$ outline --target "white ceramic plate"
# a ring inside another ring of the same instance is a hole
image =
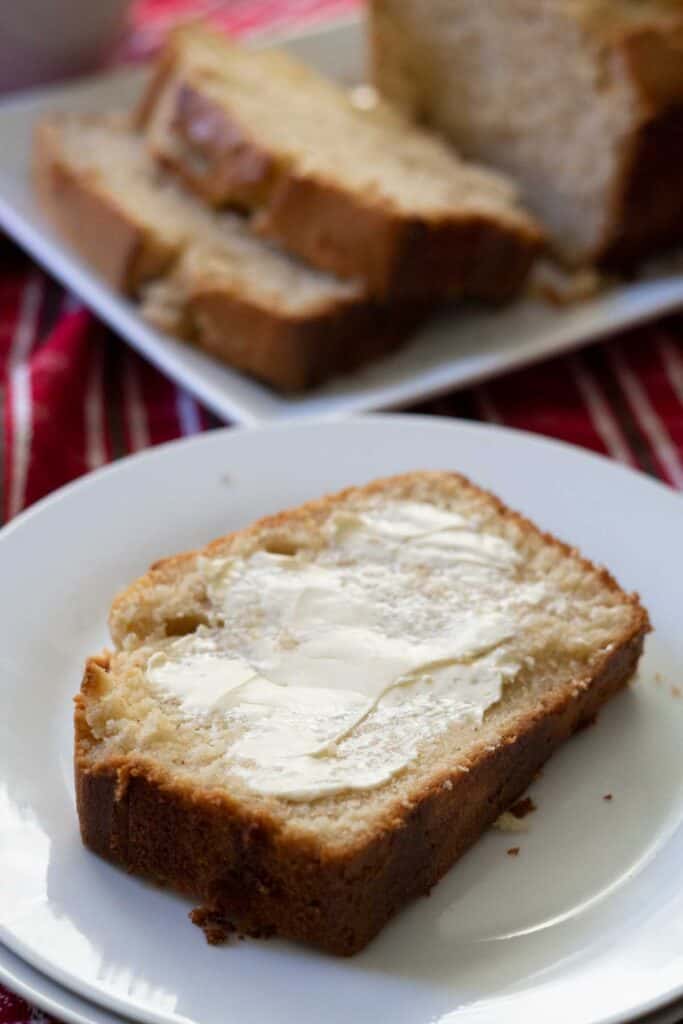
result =
[[[65,989],[38,972],[0,945],[0,981],[65,1024],[125,1024],[124,1019],[86,1001],[74,993]],[[683,1001],[661,1010],[638,1018],[638,1024],[681,1024],[683,1020]]]
[[[219,416],[249,424],[276,420],[334,416],[403,405],[479,381],[572,348],[611,332],[670,311],[683,303],[683,275],[670,273],[642,283],[620,287],[594,300],[565,309],[526,299],[500,311],[450,310],[423,328],[411,343],[388,358],[300,397],[285,398],[221,365],[200,352],[156,332],[143,323],[132,304],[115,295],[56,238],[36,206],[30,184],[30,141],[34,120],[46,111],[101,110],[128,107],[141,90],[142,74],[128,71],[73,85],[37,92],[0,105],[0,225],[143,355],[190,390]],[[287,45],[316,66],[350,83],[361,79],[365,62],[362,26],[358,20],[348,21],[286,40]]]
[[[0,941],[54,981],[115,1013],[150,1022],[343,1024],[386,1019],[399,1024],[464,1024],[515,1019],[590,1024],[627,1020],[683,994],[683,702],[671,689],[683,685],[683,635],[679,623],[683,594],[683,501],[673,491],[602,459],[572,448],[501,428],[415,417],[381,417],[345,422],[211,433],[126,460],[47,499],[0,534],[0,606],[3,610],[0,753]],[[70,698],[77,688],[84,656],[105,642],[105,615],[113,593],[159,556],[198,544],[259,516],[353,482],[418,467],[460,469],[615,571],[624,586],[639,589],[656,625],[637,684],[604,711],[596,727],[582,733],[557,755],[531,791],[538,808],[523,836],[489,832],[432,893],[402,912],[364,953],[343,962],[282,941],[249,942],[210,949],[186,918],[190,903],[121,873],[81,849],[72,795]],[[505,854],[515,844],[522,849],[516,859]]]
[[[124,1020],[110,1011],[85,1000],[74,992],[62,987],[13,954],[5,947],[0,944],[0,982],[12,992],[22,997],[34,1006],[48,1014],[59,1024],[120,1024]],[[34,1013],[30,1018],[28,1024],[38,1024],[39,1018]]]

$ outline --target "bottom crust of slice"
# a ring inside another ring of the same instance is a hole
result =
[[[510,301],[520,292],[533,261],[544,245],[541,233],[530,220],[507,221],[471,212],[442,222],[400,217],[371,201],[366,206],[331,183],[285,176],[273,191],[269,201],[256,219],[258,231],[314,266],[344,278],[359,278],[366,282],[371,293],[385,300],[410,299],[426,302],[446,298],[464,297],[501,304]]]
[[[368,837],[366,844],[348,856],[329,857],[312,842],[284,837],[269,821],[228,800],[168,782],[143,763],[105,763],[93,771],[76,758],[76,794],[83,841],[93,851],[111,862],[201,901],[196,923],[226,926],[225,930],[257,935],[275,934],[308,943],[335,954],[350,955],[362,949],[405,902],[427,893],[494,820],[525,791],[542,765],[561,743],[593,718],[603,704],[626,684],[636,668],[647,629],[647,622],[607,655],[592,680],[579,682],[550,706],[529,714],[523,728],[501,737],[498,746],[439,779],[416,805],[406,807],[402,819]],[[87,734],[83,698],[78,697],[76,713],[76,743]],[[102,659],[90,662],[86,673],[107,666]]]
[[[400,346],[426,316],[427,308],[417,304],[392,307],[368,301],[342,305],[306,319],[287,319],[276,312],[257,308],[233,296],[208,292],[194,297],[189,308],[194,327],[194,343],[236,369],[248,373],[279,391],[288,393],[302,391],[319,385],[332,376],[347,373],[390,353]]]
[[[629,152],[613,197],[614,213],[610,234],[597,254],[598,261],[609,269],[632,272],[644,258],[665,250],[667,246],[679,245],[683,239],[683,186],[680,169],[683,153],[683,103],[679,103],[641,125],[631,141]]]

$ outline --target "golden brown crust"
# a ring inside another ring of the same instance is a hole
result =
[[[375,295],[463,295],[501,303],[518,293],[540,248],[540,233],[522,225],[508,226],[482,214],[464,214],[458,219],[431,221],[409,218],[371,199],[366,203],[330,182],[292,174],[280,176],[256,222],[257,231],[275,240],[314,265],[343,277],[359,277]]]
[[[617,44],[623,53],[628,71],[640,94],[642,100],[653,113],[664,112],[668,107],[683,104],[683,10],[676,15],[623,33]]]
[[[201,85],[182,78],[182,50],[176,38],[168,48],[138,112],[138,124],[149,129],[151,146],[157,158],[176,172],[191,188],[216,207],[228,205],[258,210],[257,229],[314,266],[346,278],[359,278],[373,295],[425,298],[461,294],[501,302],[518,292],[543,241],[541,229],[521,213],[510,221],[494,214],[470,213],[428,220],[393,209],[376,196],[361,197],[328,180],[303,172],[289,163],[282,163],[252,138],[247,127],[201,91]],[[159,116],[159,106],[171,108],[166,116]]]
[[[198,285],[178,312],[176,330],[187,341],[205,349],[230,366],[250,374],[280,391],[291,392],[313,387],[334,374],[345,372],[395,349],[427,313],[427,306],[403,303],[389,307],[357,295],[328,302],[311,314],[294,316],[274,300],[269,306],[226,288]],[[118,206],[113,196],[99,187],[96,179],[71,167],[63,158],[59,138],[60,118],[49,118],[41,124],[36,134],[34,159],[36,183],[46,213],[80,253],[115,289],[135,295],[144,283],[169,273],[181,254],[178,248],[166,245]]]
[[[93,770],[76,757],[76,794],[83,842],[98,855],[201,901],[209,911],[247,934],[275,934],[313,944],[338,955],[351,955],[364,947],[403,904],[427,892],[493,821],[523,793],[540,767],[560,744],[594,716],[605,701],[625,685],[635,669],[642,650],[644,629],[637,630],[606,658],[592,679],[579,682],[573,691],[529,715],[524,727],[501,737],[499,745],[433,782],[416,801],[374,831],[361,847],[335,856],[298,836],[297,840],[278,830],[264,814],[257,815],[225,794],[195,794],[189,786],[169,782],[147,764],[106,763]],[[77,713],[77,752],[84,718],[79,702]]]
[[[113,287],[132,295],[141,284],[163,273],[176,255],[174,251],[143,230],[98,187],[96,179],[75,171],[62,158],[59,137],[59,118],[52,117],[39,123],[35,131],[33,164],[35,188],[42,206],[47,215],[85,260]]]
[[[390,307],[369,301],[341,303],[315,315],[304,317],[289,317],[283,313],[255,306],[246,299],[219,290],[205,292],[190,299],[188,311],[194,324],[194,337],[201,347],[230,365],[254,376],[282,392],[295,392],[316,386],[333,375],[348,372],[395,349],[417,324],[426,311],[415,304]]]
[[[621,175],[614,189],[610,232],[597,256],[603,266],[616,268],[626,267],[669,244],[679,243],[683,238],[683,185],[680,170],[683,160],[683,104],[671,107],[654,118],[645,120],[634,135],[625,157]]]
[[[569,0],[567,12],[581,23],[587,36],[593,39],[600,49],[624,58],[626,72],[644,100],[654,113],[683,100],[683,6],[679,0],[639,0],[635,3],[611,0]]]
[[[631,81],[636,97],[635,117],[630,138],[624,147],[621,165],[611,196],[611,208],[605,236],[594,256],[596,261],[611,267],[621,267],[643,258],[665,245],[677,243],[683,238],[683,182],[679,171],[683,154],[683,10],[655,4],[649,14],[645,10],[635,23],[622,19],[615,8],[606,26],[594,25],[612,55],[615,67]]]
[[[113,758],[98,762],[92,758],[92,738],[86,719],[86,706],[107,682],[109,655],[89,660],[75,712],[77,801],[83,840],[94,852],[128,869],[186,893],[204,904],[200,919],[225,920],[243,932],[259,934],[275,932],[346,956],[362,948],[405,901],[427,892],[492,821],[524,792],[536,772],[561,742],[594,717],[601,705],[624,685],[635,670],[650,622],[636,595],[625,595],[608,572],[598,568],[456,473],[408,473],[344,491],[258,521],[251,527],[210,543],[202,552],[208,556],[225,555],[231,547],[282,543],[283,538],[311,534],[336,505],[359,494],[409,493],[417,481],[429,480],[438,490],[465,489],[486,501],[497,514],[577,560],[586,571],[598,574],[601,585],[622,595],[633,611],[628,627],[591,669],[504,726],[495,744],[474,747],[467,758],[434,775],[415,793],[389,803],[365,835],[330,847],[315,837],[290,829],[265,805],[249,804],[225,790],[201,790],[140,757]],[[172,585],[193,565],[197,551],[158,561],[145,576],[117,598],[112,608],[113,633],[116,638],[116,618],[125,604],[136,604],[153,585]]]

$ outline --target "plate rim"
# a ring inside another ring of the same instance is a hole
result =
[[[61,985],[13,952],[4,944],[0,942],[0,981],[12,995],[22,999],[42,1012],[50,1015],[63,1024],[122,1024],[126,1024],[126,1018],[119,1016],[110,1009],[93,1003],[77,992]],[[98,1021],[90,1013],[91,1009],[106,1016],[103,1021]],[[63,997],[67,999],[73,1006],[61,1001]],[[80,1005],[88,1013],[81,1012]]]
[[[105,1024],[81,1012],[80,1007],[106,1014],[110,1018],[106,1024],[130,1024],[130,1018],[121,1017],[111,1010],[88,1001],[82,996],[58,983],[27,963],[0,942],[0,982],[10,991],[45,1013],[55,1015],[66,1024]],[[683,1020],[683,1001],[677,999],[649,1013],[632,1020],[632,1024],[678,1024]],[[56,990],[57,996],[46,995],[41,987],[36,987],[37,983],[48,985]],[[25,981],[16,972],[18,966],[19,971],[28,971],[37,980]],[[63,994],[74,1003],[76,1008],[71,1008],[59,1002],[57,998]]]
[[[119,459],[79,478],[46,496],[16,517],[0,531],[0,558],[3,542],[8,542],[16,531],[26,528],[37,517],[57,504],[99,484],[101,479],[128,472],[131,467],[157,459],[165,460],[181,449],[225,443],[239,444],[242,438],[255,433],[280,435],[284,433],[315,430],[322,426],[336,430],[343,430],[357,425],[390,424],[399,429],[409,429],[413,425],[433,430],[508,436],[514,441],[548,450],[562,449],[566,454],[581,461],[596,461],[610,472],[627,478],[629,482],[655,493],[659,500],[672,501],[677,510],[683,510],[683,495],[661,481],[603,455],[566,442],[516,428],[449,417],[432,416],[425,414],[391,414],[379,413],[348,418],[342,421],[299,421],[282,425],[269,423],[243,429],[225,428],[205,431],[189,437],[175,439]],[[60,973],[43,969],[39,962],[26,958],[11,945],[1,942],[3,948],[42,977],[93,1006],[119,1017],[122,1011],[116,1004],[116,997],[91,998],[62,978]],[[665,1010],[683,996],[683,981],[627,1012],[620,1011],[598,1019],[600,1024],[626,1024],[635,1011],[639,1016]],[[82,1024],[76,1016],[75,1024]]]
[[[683,503],[683,492],[635,467],[620,462],[609,455],[594,451],[561,439],[540,434],[528,429],[501,424],[456,417],[406,412],[372,411],[335,419],[325,417],[289,421],[285,423],[259,422],[252,425],[225,425],[204,430],[192,435],[174,438],[122,456],[106,464],[89,471],[57,488],[33,503],[0,528],[0,544],[12,532],[41,511],[81,488],[90,487],[102,477],[121,472],[130,464],[153,459],[170,450],[208,443],[208,439],[227,438],[247,433],[273,432],[278,435],[284,432],[315,429],[324,426],[337,426],[367,422],[383,422],[432,425],[444,430],[455,424],[460,429],[507,435],[524,439],[541,447],[560,448],[575,455],[597,461],[613,471],[631,478],[636,478],[645,486],[654,488],[659,494]]]

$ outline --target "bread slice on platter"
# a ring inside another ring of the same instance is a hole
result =
[[[494,820],[520,796],[551,753],[627,682],[636,668],[650,623],[636,596],[623,592],[610,575],[455,473],[415,472],[351,489],[270,517],[194,551],[160,561],[114,600],[110,620],[113,648],[88,660],[75,714],[77,803],[83,841],[94,852],[126,869],[186,894],[202,904],[195,918],[209,928],[289,937],[344,956],[362,949],[405,902],[428,891]]]
[[[429,297],[464,294],[491,300],[505,300],[519,290],[541,242],[541,230],[518,203],[514,186],[507,178],[464,162],[446,145],[382,103],[363,110],[353,104],[347,91],[283,52],[249,52],[203,27],[190,27],[172,34],[138,114],[155,156],[178,172],[187,184],[215,206],[234,206],[253,211],[256,229],[315,266],[342,276],[363,280],[372,294]]]
[[[144,317],[159,328],[197,344],[234,368],[248,372],[279,390],[295,392],[396,348],[425,311],[413,304],[399,304],[390,308],[366,296],[364,285],[312,269],[268,242],[253,235],[245,218],[229,212],[217,214],[184,190],[155,164],[140,136],[135,134],[123,117],[55,115],[42,121],[36,134],[35,173],[38,192],[47,215],[86,260],[112,286],[139,299]]]

